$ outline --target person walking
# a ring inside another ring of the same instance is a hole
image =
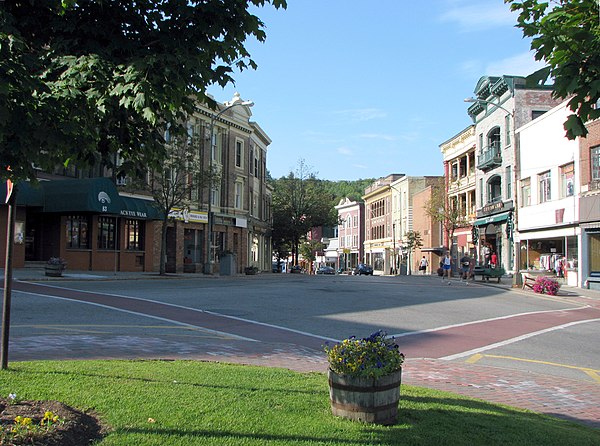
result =
[[[467,253],[460,259],[461,267],[461,281],[465,280],[465,281],[469,279],[469,274],[470,264],[471,260]]]
[[[498,260],[497,255],[495,251],[494,250],[491,254],[490,261],[491,268],[496,268]]]
[[[423,256],[419,263],[419,270],[421,273],[421,275],[425,275],[428,266],[428,262],[425,256]]]
[[[451,270],[452,260],[449,253],[446,253],[445,257],[444,257],[442,262],[443,266],[442,265],[443,271],[442,279],[443,281],[445,276],[446,276],[448,280],[448,284],[450,284]]]

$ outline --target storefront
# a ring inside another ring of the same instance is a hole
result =
[[[488,266],[493,260],[495,255],[497,265],[503,267],[506,272],[512,271],[514,267],[513,250],[513,214],[512,209],[507,211],[505,207],[500,207],[504,212],[489,215],[479,218],[474,222],[473,239],[477,241],[477,258],[478,264]]]
[[[563,228],[533,231],[519,231],[520,247],[519,266],[520,270],[531,270],[544,271],[565,279],[569,285],[578,286],[579,280],[579,263],[580,231],[578,227],[572,226]]]
[[[45,262],[51,257],[60,257],[66,259],[69,270],[125,271],[153,271],[154,221],[161,219],[160,212],[154,207],[153,201],[131,196],[121,196],[110,179],[104,178],[67,180],[41,181],[36,187],[24,181],[18,184],[16,225],[21,235],[15,244],[14,267],[23,267],[26,262]],[[6,219],[2,220],[0,231],[6,231]],[[0,194],[3,198],[7,192],[3,189]]]

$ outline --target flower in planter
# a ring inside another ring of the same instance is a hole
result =
[[[393,337],[389,338],[384,331],[380,330],[361,340],[353,336],[331,346],[327,344],[323,346],[328,358],[330,369],[336,373],[354,377],[379,378],[400,370],[405,359]]]
[[[546,294],[556,296],[560,288],[560,285],[557,280],[545,276],[537,277],[533,286],[533,291],[537,293]]]
[[[47,261],[47,265],[60,266],[64,268],[66,267],[67,263],[63,258],[57,257],[52,257]]]

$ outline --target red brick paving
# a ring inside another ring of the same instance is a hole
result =
[[[518,407],[571,420],[600,428],[600,384],[521,371],[453,361],[411,358],[407,360],[403,372],[403,383],[421,386],[455,393],[492,402]],[[250,337],[260,341],[255,342],[224,340],[220,343],[213,338],[204,353],[188,355],[187,358],[285,368],[302,372],[326,372],[327,362],[320,348],[321,341],[313,337],[287,332],[264,326],[254,326]],[[215,329],[219,328],[219,316],[197,311],[193,316],[178,313],[175,309],[163,306],[149,307],[147,302],[133,299],[125,303],[121,300],[119,305],[140,313],[157,314],[167,318],[194,318],[185,322]],[[65,296],[62,289],[61,296],[81,300],[93,301],[100,296],[90,293]],[[248,329],[241,320],[235,327],[235,335],[249,335]],[[579,317],[575,311],[558,315],[563,323]],[[37,286],[20,282],[14,287],[32,292]],[[597,308],[585,311],[584,318],[596,315],[599,302],[595,300],[592,305]],[[280,342],[275,344],[269,341],[274,335],[277,330],[276,337]],[[102,305],[111,305],[107,300],[107,296],[102,296]],[[573,298],[585,300],[587,304],[592,303],[587,297]],[[231,333],[232,326],[228,323],[227,332]],[[47,287],[43,293],[49,294]]]

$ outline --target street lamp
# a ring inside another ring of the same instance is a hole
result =
[[[483,103],[491,105],[503,110],[510,114],[508,115],[514,116],[514,112],[512,112],[500,105],[493,102],[481,99],[470,97],[468,97],[464,99],[465,104],[466,103]]]
[[[255,103],[252,101],[245,101],[241,99],[240,95],[236,92],[232,101],[223,103],[227,106],[217,113],[212,114],[210,124],[210,145],[209,164],[210,170],[208,208],[208,243],[207,258],[204,265],[204,274],[212,274],[212,265],[214,256],[213,253],[214,246],[213,242],[214,234],[213,228],[214,224],[214,216],[212,210],[213,189],[212,184],[213,163],[214,159],[216,144],[215,137],[215,124],[219,117],[227,111],[236,106],[241,106],[252,107]]]

